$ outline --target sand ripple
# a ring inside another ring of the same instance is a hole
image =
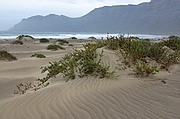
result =
[[[126,119],[179,119],[180,115],[180,80],[177,80],[180,75],[179,71],[176,71],[174,77],[170,76],[166,77],[167,85],[159,81],[152,81],[128,79],[124,80],[107,80],[87,78],[88,79],[79,79],[62,84],[57,84],[53,86],[47,88],[34,93],[31,93],[11,99],[0,102],[0,115],[1,119],[60,119],[58,118],[65,119],[121,119],[119,118]]]
[[[128,77],[127,72],[129,71],[125,71],[119,74],[118,80],[102,79],[98,79],[89,77],[82,79],[78,79],[68,82],[60,81],[49,86],[36,92],[31,92],[21,96],[17,96],[0,101],[0,119],[180,119],[180,68],[177,70],[172,73],[172,74],[153,80],[142,79],[140,80],[136,78]],[[17,75],[18,72],[23,71],[27,71],[24,76],[20,76],[17,78],[24,78],[39,74],[37,72],[42,64],[47,64],[46,61],[42,62],[37,62],[33,67],[37,66],[36,70],[29,68],[33,66],[29,63],[37,61],[31,58],[31,60],[28,59],[26,63],[23,63],[26,65],[20,65],[20,62],[9,64],[9,68],[1,69],[2,78],[6,79],[9,75],[4,74],[9,70],[12,71],[11,76]],[[113,69],[110,70],[115,70],[118,65],[118,56],[113,52],[104,49],[104,54],[102,58],[102,65],[109,66]],[[21,66],[15,73],[13,65]],[[164,79],[167,83],[165,84],[160,81]],[[55,54],[50,54],[49,57],[54,57]],[[3,62],[1,66],[7,66]],[[25,59],[23,56],[20,61]],[[102,48],[98,51],[101,52]]]

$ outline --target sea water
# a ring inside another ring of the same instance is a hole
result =
[[[0,39],[3,40],[1,39],[6,39],[8,40],[13,39],[19,36],[20,35],[29,35],[35,38],[51,38],[62,39],[66,38],[75,37],[79,39],[86,39],[93,36],[94,37],[98,39],[104,39],[111,36],[118,36],[122,35],[127,37],[128,36],[132,36],[141,38],[145,39],[149,38],[147,39],[160,39],[165,37],[169,37],[165,35],[154,35],[138,34],[128,34],[112,33],[71,33],[73,32],[69,33],[55,32],[0,32]]]

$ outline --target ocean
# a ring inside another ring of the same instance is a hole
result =
[[[53,32],[15,32],[17,33],[13,32],[0,32],[0,37],[1,41],[3,39],[13,39],[19,36],[20,35],[29,35],[35,38],[52,38],[61,39],[66,38],[75,37],[79,39],[86,39],[93,36],[94,37],[98,39],[106,38],[110,36],[118,36],[122,35],[127,36],[133,36],[145,39],[158,39],[166,37],[169,37],[165,35],[155,35],[139,34],[126,34],[110,33],[106,34],[108,33],[69,33]]]

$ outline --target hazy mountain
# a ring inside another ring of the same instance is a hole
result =
[[[139,4],[140,5],[127,5],[107,6],[103,7],[94,9],[89,13],[81,17],[75,18],[71,18],[63,15],[59,16],[54,14],[51,14],[47,16],[34,16],[23,20],[12,28],[11,27],[10,31],[17,31],[50,32],[104,32],[127,33],[131,33],[154,34],[180,34],[180,0],[151,0],[151,2]]]

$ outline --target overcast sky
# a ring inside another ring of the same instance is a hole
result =
[[[52,14],[65,15],[71,17],[78,17],[82,16],[86,14],[95,8],[102,7],[102,6],[121,5],[134,4],[138,4],[144,2],[148,2],[151,0],[0,0],[0,31],[9,29],[11,27],[15,24],[21,21],[21,19],[36,15],[45,15]]]

